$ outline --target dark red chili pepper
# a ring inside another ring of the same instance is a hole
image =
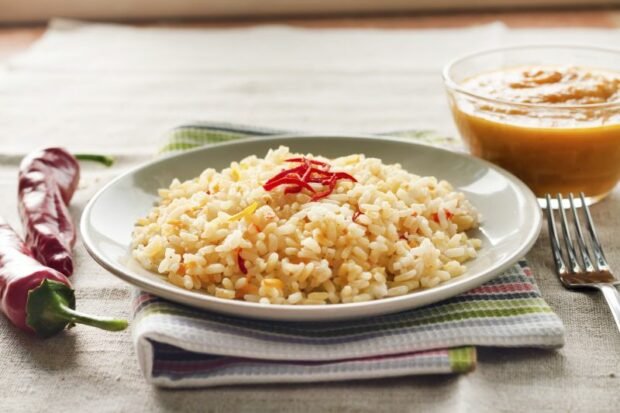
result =
[[[67,276],[71,275],[73,271],[73,261],[71,253],[76,239],[76,230],[68,210],[68,205],[78,185],[80,172],[78,162],[70,153],[61,148],[49,148],[33,153],[24,158],[20,166],[18,192],[18,204],[20,215],[25,232],[25,242],[31,249],[36,259],[45,265],[58,271]]]
[[[248,273],[247,269],[245,265],[245,262],[241,256],[241,249],[238,249],[237,252],[237,260],[238,266],[240,270],[243,274],[247,274]]]
[[[84,314],[75,310],[75,299],[74,292],[68,279],[58,271],[44,266],[33,258],[30,250],[6,222],[0,217],[0,309],[13,324],[23,330],[35,333],[42,337],[48,337],[62,330],[67,326],[72,327],[76,322],[112,331],[124,330],[127,326],[127,321],[105,317],[96,317]]]

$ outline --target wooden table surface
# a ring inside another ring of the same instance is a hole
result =
[[[580,9],[559,11],[471,12],[433,14],[423,13],[382,16],[357,16],[307,17],[244,19],[209,20],[178,22],[163,21],[161,22],[135,23],[139,25],[171,26],[178,27],[236,27],[263,24],[284,24],[312,28],[376,28],[389,29],[461,27],[499,21],[511,27],[523,28],[528,27],[580,27],[613,28],[620,27],[620,8],[588,10]],[[45,32],[45,25],[34,25],[30,26],[0,26],[0,61],[25,49],[40,37]]]

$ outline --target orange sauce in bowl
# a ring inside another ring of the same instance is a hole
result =
[[[558,193],[566,194],[583,192],[590,197],[602,197],[612,189],[620,178],[620,73],[586,69],[578,67],[529,67],[508,69],[481,74],[466,80],[460,86],[467,91],[489,99],[479,99],[467,96],[451,96],[452,112],[459,131],[473,154],[500,165],[520,178],[539,196]]]

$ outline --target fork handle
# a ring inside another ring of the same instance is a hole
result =
[[[603,294],[609,306],[617,326],[620,331],[620,294],[615,286],[611,284],[599,284],[599,288]]]

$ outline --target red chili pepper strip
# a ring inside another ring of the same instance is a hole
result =
[[[15,326],[30,333],[35,333],[42,337],[48,337],[62,330],[67,326],[71,327],[76,323],[89,325],[111,331],[118,331],[127,328],[127,321],[103,317],[96,317],[77,312],[75,308],[75,299],[74,292],[68,279],[58,271],[44,266],[34,259],[30,250],[7,223],[0,217],[0,309]]]
[[[353,180],[351,181],[356,182],[358,181],[355,178],[348,174],[344,172],[336,172],[338,173],[333,173],[329,180],[322,182],[327,185],[328,185],[328,189],[323,192],[315,194],[312,198],[313,202],[314,201],[321,199],[330,195],[334,190],[338,180],[343,179]]]
[[[310,178],[314,168],[310,167],[309,163],[307,166],[308,166],[307,168],[301,177],[302,180],[306,182],[307,182],[309,178]]]
[[[351,175],[345,172],[335,172],[334,175],[338,181],[344,179],[349,180],[353,182],[357,182],[357,180]]]
[[[328,170],[322,170],[314,167],[310,169],[311,173],[311,174],[315,174],[320,175],[327,177],[330,177],[335,173]]]
[[[279,180],[267,183],[263,185],[263,188],[268,191],[278,186],[287,184],[296,185],[300,186],[307,189],[313,193],[316,192],[308,183],[303,181],[298,177],[284,177]]]
[[[284,192],[286,194],[292,194],[301,192],[303,188],[300,186],[295,187],[293,186],[289,186],[291,187],[287,187]]]
[[[277,174],[266,182],[266,184],[269,184],[287,176],[301,172],[304,172],[306,166],[302,165],[291,169],[285,170],[284,170]]]
[[[315,178],[316,177],[311,177],[307,179],[306,182],[311,183],[317,183],[324,184],[327,182],[329,182],[329,178],[325,177]]]
[[[303,189],[307,189],[314,194],[311,199],[315,201],[330,195],[334,190],[338,180],[347,180],[357,182],[355,178],[349,174],[344,172],[332,172],[328,170],[332,167],[328,164],[323,162],[302,157],[286,159],[286,162],[297,162],[302,164],[295,168],[284,170],[277,174],[266,182],[262,187],[267,191],[271,190],[281,185],[289,185],[284,191],[285,194],[299,193]],[[324,192],[316,193],[315,189],[308,184],[311,183],[317,183],[328,187]],[[321,167],[315,167],[311,165],[317,165]]]
[[[68,205],[78,185],[80,172],[78,163],[72,155],[62,148],[49,148],[33,153],[24,158],[20,166],[18,190],[18,206],[22,223],[25,230],[25,240],[27,244],[41,263],[58,271],[67,276],[71,275],[73,271],[72,249],[76,240],[76,230],[68,209]]]
[[[240,270],[244,275],[248,273],[248,271],[245,265],[245,262],[241,256],[241,249],[238,249],[237,252],[237,260],[238,266]]]
[[[356,222],[356,219],[363,213],[359,210],[358,210],[353,214],[352,219],[353,220],[351,221]]]
[[[284,160],[287,162],[308,162],[312,164],[317,165],[323,166],[328,168],[332,167],[330,165],[324,162],[312,159],[304,158],[291,158]]]
[[[327,183],[326,181],[326,185],[328,185],[328,189],[325,191],[316,194],[312,196],[312,201],[316,201],[326,197],[330,195],[333,191],[335,188],[337,181],[333,175]]]
[[[439,223],[440,222],[438,213],[434,213],[432,214],[431,215],[431,219],[437,223]],[[444,211],[447,220],[451,220],[451,218],[455,215],[449,211],[445,210]]]

